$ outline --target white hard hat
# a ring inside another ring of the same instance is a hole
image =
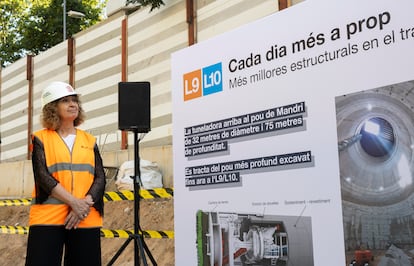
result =
[[[71,85],[64,82],[56,81],[58,82],[53,82],[51,83],[44,89],[43,90],[41,98],[42,109],[47,104],[63,97],[71,95],[78,95],[78,94],[73,88]]]

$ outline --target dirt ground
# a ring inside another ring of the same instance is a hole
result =
[[[174,231],[174,224],[173,199],[148,199],[140,200],[140,224],[142,230]],[[134,227],[134,201],[112,201],[105,203],[104,229],[119,229],[132,230]],[[0,233],[0,266],[15,266],[24,265],[25,259],[27,235],[9,234],[4,234]],[[174,266],[174,239],[153,239],[145,238],[144,242],[146,243],[154,259],[159,266]],[[10,207],[0,207],[0,225],[15,226],[27,226],[29,206],[12,206]],[[127,239],[125,238],[101,238],[103,265],[107,265]],[[113,266],[130,266],[134,265],[134,243],[131,241],[115,262]],[[149,259],[148,260],[148,265],[152,265]],[[142,258],[140,258],[141,266],[142,264]]]

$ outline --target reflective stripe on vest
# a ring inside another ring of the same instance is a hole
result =
[[[57,163],[48,167],[48,171],[53,175],[53,173],[60,171],[66,170],[71,171],[86,171],[93,175],[94,173],[94,167],[88,164],[81,164],[61,163]]]

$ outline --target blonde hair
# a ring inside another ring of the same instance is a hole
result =
[[[49,129],[55,130],[59,129],[61,125],[61,121],[58,112],[58,107],[57,107],[59,99],[45,105],[42,110],[41,121],[43,127]],[[78,96],[78,105],[79,109],[77,118],[74,121],[74,127],[78,126],[84,122],[85,118],[85,114],[80,101]]]

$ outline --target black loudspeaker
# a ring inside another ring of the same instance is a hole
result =
[[[139,133],[145,133],[151,130],[150,122],[151,118],[150,111],[150,82],[120,82],[118,85],[118,125],[120,130],[126,130],[133,131]]]

